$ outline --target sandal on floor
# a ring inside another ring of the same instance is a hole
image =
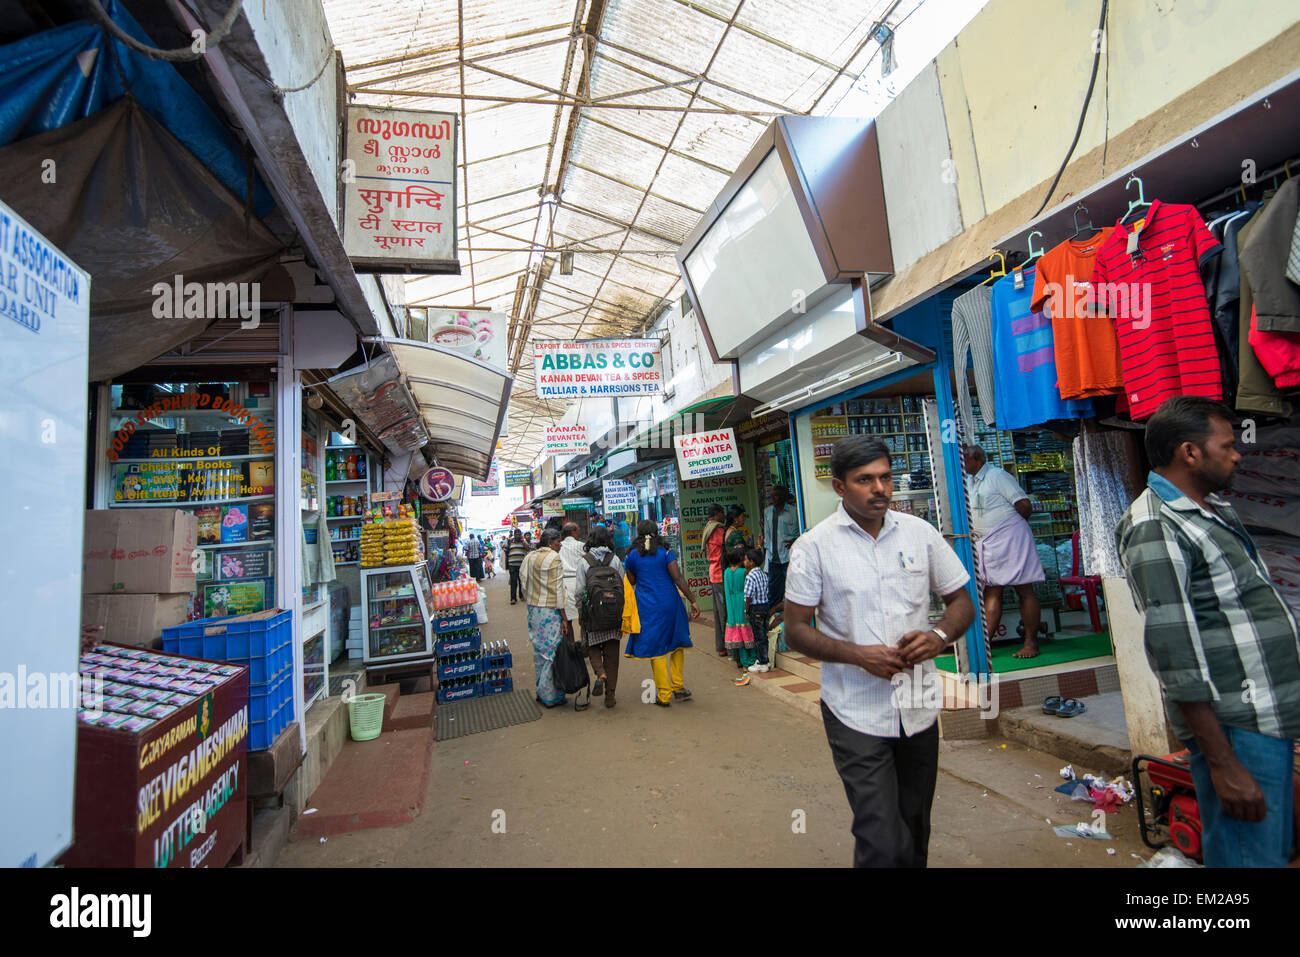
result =
[[[747,672],[740,677],[736,678],[733,682],[734,685],[739,686],[743,686],[749,684],[751,680],[751,675]]]
[[[1083,713],[1086,711],[1086,704],[1076,699],[1068,698],[1063,701],[1057,716],[1064,718],[1071,718]]]
[[[1063,701],[1063,697],[1059,696],[1050,696],[1044,699],[1042,710],[1044,714],[1055,715],[1059,714]]]

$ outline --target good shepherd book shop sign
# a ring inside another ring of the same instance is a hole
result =
[[[677,462],[681,480],[696,479],[742,471],[734,429],[728,428],[674,437]]]

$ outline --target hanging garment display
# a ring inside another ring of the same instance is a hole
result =
[[[1238,391],[1235,406],[1238,411],[1289,417],[1293,407],[1282,396],[1272,378],[1262,366],[1249,341],[1251,315],[1253,307],[1253,288],[1249,280],[1248,272],[1243,266],[1240,270],[1240,293],[1238,305],[1239,369]],[[1253,237],[1264,208],[1238,229],[1238,251],[1245,247]]]
[[[1289,389],[1300,387],[1300,333],[1266,332],[1258,329],[1257,308],[1252,308],[1248,341],[1265,372],[1272,377],[1277,389]]]
[[[1240,266],[1251,286],[1259,331],[1300,334],[1300,288],[1285,275],[1300,202],[1300,179],[1290,178],[1284,182],[1270,201],[1254,220],[1250,238],[1242,240],[1239,249]]]
[[[1234,404],[1239,385],[1239,306],[1241,287],[1238,253],[1238,238],[1240,229],[1251,219],[1260,204],[1252,202],[1247,207],[1217,218],[1208,224],[1212,234],[1222,242],[1222,251],[1207,264],[1203,274],[1207,298],[1211,311],[1212,325],[1220,351],[1225,399]]]
[[[1296,494],[1300,487],[1300,451],[1295,448],[1283,448],[1261,449],[1251,445],[1241,451],[1242,458],[1238,465],[1233,481],[1233,490],[1243,493],[1282,496]],[[1239,438],[1239,450],[1243,446]]]
[[[1088,240],[1066,240],[1043,255],[1036,265],[1031,309],[1046,312],[1051,320],[1059,392],[1064,400],[1114,394],[1124,390],[1119,348],[1114,326],[1109,320],[1093,315],[1088,307],[1095,255],[1114,230],[1106,229]]]
[[[1063,400],[1058,389],[1051,320],[1042,312],[1031,309],[1032,292],[1036,278],[1035,269],[1024,270],[1018,289],[1015,271],[993,283],[992,299],[995,411],[996,428],[1004,431],[1038,426],[1050,421],[1093,416],[1094,408],[1090,399]]]
[[[1222,384],[1210,318],[1199,266],[1221,247],[1193,206],[1164,203],[1157,199],[1152,201],[1144,218],[1130,226],[1120,222],[1095,257],[1092,288],[1098,304],[1114,322],[1120,349],[1124,384],[1132,418],[1137,422],[1150,416],[1165,399],[1178,395],[1195,395],[1222,400]]]
[[[969,438],[975,436],[975,422],[968,390],[965,386],[968,353],[973,368],[979,405],[989,421],[993,421],[996,409],[991,304],[992,288],[981,284],[955,299],[951,310],[954,359],[957,386],[956,393],[965,436]]]
[[[1073,442],[1074,476],[1078,508],[1082,573],[1110,578],[1125,578],[1125,572],[1117,551],[1114,530],[1141,489],[1132,488],[1129,474],[1130,464],[1137,460],[1137,445],[1132,432],[1082,432]]]

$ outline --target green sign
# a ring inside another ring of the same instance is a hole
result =
[[[576,498],[566,498],[561,501],[562,507],[566,510],[571,510],[588,509],[594,506],[594,499],[590,497],[580,497]]]

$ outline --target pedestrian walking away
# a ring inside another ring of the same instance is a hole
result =
[[[591,534],[586,544],[582,562],[577,569],[576,584],[581,612],[580,617],[582,633],[595,679],[591,692],[592,697],[604,697],[605,708],[616,706],[616,692],[619,668],[621,628],[624,615],[624,566],[612,548],[609,530],[597,527]],[[597,572],[598,567],[609,571]]]
[[[549,709],[564,704],[566,696],[554,683],[553,670],[556,651],[562,637],[572,637],[572,628],[566,614],[567,600],[563,565],[559,556],[560,531],[547,529],[542,533],[540,546],[528,555],[521,567],[520,575],[527,612],[529,639],[533,646],[537,701]]]
[[[613,541],[613,548],[620,560],[624,559],[631,545],[631,528],[625,516],[620,515],[610,528]]]
[[[559,554],[564,570],[567,602],[566,613],[570,622],[578,621],[577,591],[577,571],[583,563],[584,543],[579,534],[579,528],[576,523],[568,522],[561,527],[561,542]]]
[[[1145,445],[1151,467],[1146,488],[1126,511],[1114,535],[1137,609],[1144,611],[1145,652],[1162,685],[1169,724],[1188,750],[1202,828],[1202,845],[1205,867],[1286,867],[1294,844],[1294,741],[1300,734],[1300,629],[1233,506],[1216,493],[1231,487],[1241,455],[1236,451],[1230,409],[1215,400],[1182,395],[1165,401],[1146,422]]]
[[[777,486],[771,491],[771,504],[764,510],[759,537],[759,547],[765,550],[769,582],[770,604],[780,604],[784,598],[784,591],[789,559],[789,550],[800,533],[799,521],[791,493],[785,487]]]
[[[834,513],[800,537],[792,548],[784,602],[785,640],[791,649],[823,662],[821,707],[827,738],[851,808],[856,867],[923,867],[927,864],[931,809],[937,777],[938,734],[934,684],[939,680],[933,660],[974,621],[975,611],[965,587],[970,578],[958,557],[935,528],[919,517],[890,510],[893,487],[889,449],[878,437],[854,434],[835,443],[831,458],[832,487],[842,501]],[[928,624],[931,591],[941,595],[947,607],[938,626]]]
[[[712,504],[707,508],[706,521],[701,537],[702,550],[708,563],[715,629],[715,649],[719,656],[726,657],[728,653],[725,644],[725,600],[723,594],[723,543],[726,537],[725,510],[721,504]]]
[[[1041,620],[1041,607],[1032,583],[1044,581],[1046,576],[1028,520],[1032,512],[1032,504],[1024,490],[1006,470],[988,463],[986,453],[979,445],[963,446],[963,467],[969,477],[969,495],[977,574],[982,584],[986,632],[991,637],[997,633],[1001,621],[1003,590],[1008,587],[1014,588],[1018,597],[1024,644],[1012,657],[1033,658],[1039,655],[1039,633],[1046,629]]]
[[[516,528],[509,542],[503,549],[508,574],[510,581],[510,601],[512,605],[516,604],[521,592],[520,570],[525,559],[530,551],[530,547],[523,537],[521,530]]]
[[[657,691],[656,704],[668,708],[674,698],[680,701],[692,697],[684,684],[684,649],[692,647],[686,611],[678,595],[679,591],[690,605],[690,619],[699,618],[699,608],[681,572],[676,553],[664,546],[655,521],[643,520],[637,526],[637,543],[628,553],[625,565],[627,579],[634,587],[641,628],[639,632],[630,636],[624,656],[650,661]]]
[[[484,578],[483,555],[483,547],[476,534],[472,534],[465,544],[465,556],[468,562],[471,577],[479,581]]]

